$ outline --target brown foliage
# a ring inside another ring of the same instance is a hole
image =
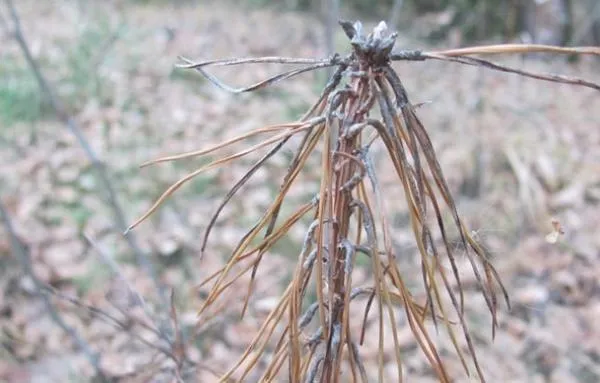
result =
[[[269,381],[283,373],[291,381],[339,381],[342,369],[349,369],[354,380],[368,380],[358,346],[363,343],[366,321],[374,301],[378,324],[378,376],[383,380],[384,344],[390,341],[383,329],[390,328],[394,347],[398,381],[403,379],[397,324],[398,315],[405,317],[415,338],[439,380],[450,381],[450,377],[426,325],[427,320],[444,327],[466,372],[470,357],[480,380],[484,380],[464,313],[466,304],[456,259],[456,250],[450,243],[448,231],[456,230],[476,283],[491,314],[493,335],[497,325],[497,294],[501,292],[508,305],[508,295],[486,253],[472,236],[459,215],[427,131],[419,119],[400,78],[390,65],[392,61],[436,59],[474,65],[549,81],[580,85],[600,90],[599,84],[579,79],[516,70],[469,55],[481,54],[545,52],[572,54],[600,54],[599,48],[561,48],[549,46],[489,46],[437,52],[406,51],[392,52],[397,34],[389,34],[385,23],[380,23],[370,35],[364,37],[360,23],[340,22],[354,49],[346,58],[335,55],[325,60],[273,58],[217,60],[195,63],[185,59],[184,68],[195,69],[220,88],[236,93],[249,92],[306,72],[328,67],[337,68],[318,100],[299,121],[257,129],[228,141],[203,150],[158,159],[147,164],[181,159],[211,153],[231,144],[259,134],[273,134],[270,138],[246,149],[203,166],[172,185],[130,229],[148,217],[174,191],[194,176],[271,145],[270,151],[252,166],[227,194],[211,219],[202,246],[204,250],[210,232],[222,209],[259,168],[294,136],[300,136],[301,140],[276,197],[260,219],[236,245],[226,265],[202,282],[201,287],[213,282],[209,295],[200,310],[200,319],[228,291],[248,273],[250,277],[242,315],[246,312],[260,262],[273,246],[303,217],[312,214],[313,221],[306,234],[292,280],[241,358],[221,378],[222,382],[232,378],[243,380],[266,359],[261,381]],[[377,139],[383,143],[409,208],[412,230],[421,258],[424,300],[419,301],[406,283],[396,260],[400,254],[391,245],[392,232],[370,150]],[[256,63],[274,63],[303,65],[247,87],[236,89],[222,83],[203,69],[210,65],[238,65]],[[321,151],[321,185],[318,195],[300,206],[279,224],[281,208],[288,192],[310,156]],[[371,265],[371,286],[354,286],[352,278],[356,257],[368,257]],[[360,334],[351,322],[350,307],[360,295],[368,295]],[[469,355],[461,345],[456,329],[462,333]],[[315,287],[316,302],[305,301]],[[446,223],[444,211],[450,212],[451,221]]]

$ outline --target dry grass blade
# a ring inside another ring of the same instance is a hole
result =
[[[213,60],[194,63],[186,59],[183,68],[196,70],[216,86],[234,93],[252,91],[309,71],[335,66],[335,71],[316,102],[299,121],[260,128],[210,148],[155,160],[151,163],[187,158],[209,153],[258,134],[276,133],[243,151],[215,160],[175,183],[135,225],[145,218],[177,188],[198,173],[222,165],[269,145],[275,145],[245,173],[229,191],[210,219],[202,244],[203,253],[212,229],[223,208],[248,181],[294,134],[305,132],[276,196],[262,216],[238,242],[225,265],[202,282],[201,286],[213,285],[198,315],[204,315],[227,292],[249,275],[248,287],[243,299],[242,316],[248,307],[261,260],[270,254],[274,245],[311,212],[313,221],[307,231],[293,275],[280,299],[240,358],[220,380],[244,380],[254,370],[264,382],[286,375],[289,382],[340,382],[342,370],[349,371],[354,381],[369,379],[360,350],[367,331],[378,333],[377,373],[379,381],[383,381],[387,363],[397,365],[396,381],[406,377],[402,367],[397,319],[403,318],[436,376],[441,382],[450,382],[450,376],[425,322],[431,321],[446,331],[467,374],[469,364],[474,365],[478,378],[484,382],[484,371],[478,360],[465,315],[467,305],[454,247],[450,245],[449,231],[457,232],[474,277],[492,317],[492,337],[497,326],[498,294],[502,294],[509,305],[508,293],[483,249],[473,238],[461,218],[428,133],[418,117],[399,76],[390,66],[393,61],[444,60],[485,67],[539,79],[598,88],[593,82],[556,75],[544,75],[510,68],[468,55],[541,52],[567,54],[598,54],[598,49],[591,47],[564,48],[534,45],[500,45],[427,52],[409,50],[392,52],[396,36],[381,22],[368,36],[363,34],[361,24],[342,21],[341,25],[354,50],[344,58],[336,55],[322,60],[273,57]],[[386,194],[379,184],[371,150],[375,140],[381,140],[407,203],[414,237],[421,263],[424,298],[417,300],[397,262],[398,252],[391,244],[392,229],[387,217]],[[209,65],[225,66],[262,63],[297,64],[304,67],[287,71],[244,88],[231,88],[203,70]],[[316,198],[299,206],[278,225],[282,205],[311,156],[321,155],[321,182]],[[357,257],[370,257],[370,286],[356,286],[353,277]],[[363,318],[352,318],[349,307],[360,304],[355,297],[368,295]],[[361,336],[352,333],[354,320],[362,320]],[[374,302],[377,319],[371,327],[367,320]],[[385,342],[393,342],[394,357],[385,354]],[[451,223],[444,223],[444,212],[451,214]],[[267,361],[265,367],[259,367],[261,358]],[[373,118],[378,110],[382,118]],[[443,264],[449,262],[451,273]],[[311,296],[317,299],[305,302]]]
[[[238,136],[208,148],[193,151],[176,155],[162,157],[154,160],[148,161],[140,165],[140,167],[146,167],[155,164],[189,158],[208,154],[233,144],[256,135],[289,128],[296,128],[302,126],[302,123],[288,123],[286,124],[280,124],[257,129],[247,133]]]
[[[266,146],[281,140],[287,140],[292,136],[304,130],[312,128],[312,124],[308,124],[293,128],[261,142],[251,147],[226,157],[214,161],[206,165],[201,167],[185,176],[169,187],[145,213],[126,229],[125,233],[126,233],[134,228],[147,218],[174,192],[190,180],[200,174],[218,167],[222,165],[256,151]]]
[[[249,181],[253,174],[261,168],[265,162],[279,151],[291,137],[290,136],[280,141],[273,149],[272,149],[253,165],[247,173],[243,175],[241,179],[231,188],[210,219],[205,232],[201,246],[201,256],[203,256],[211,231],[222,210],[239,189],[248,181]],[[302,142],[290,169],[284,180],[284,184],[286,183],[293,170],[297,165],[297,161],[298,157],[311,134],[313,127],[323,122],[323,118],[317,118],[312,120]],[[279,208],[278,206],[273,214],[273,218],[265,235],[266,237],[274,227],[276,218],[278,214]],[[307,116],[301,119],[305,120]]]
[[[495,45],[491,45],[479,46],[439,51],[424,52],[425,55],[430,54],[440,55],[448,57],[454,57],[478,54],[513,54],[536,53],[569,54],[582,54],[600,55],[600,47],[596,47],[592,46],[588,47],[564,47],[547,45],[531,44],[499,44]]]

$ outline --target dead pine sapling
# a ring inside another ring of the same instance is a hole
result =
[[[494,45],[433,52],[393,49],[397,34],[389,32],[383,21],[365,36],[360,22],[341,21],[341,25],[353,49],[344,57],[338,54],[326,59],[304,59],[273,57],[215,60],[195,62],[185,59],[180,67],[196,70],[216,86],[233,93],[250,92],[301,74],[323,68],[333,68],[333,73],[318,99],[298,121],[259,128],[206,149],[157,159],[144,165],[205,155],[256,135],[271,135],[253,146],[205,165],[173,184],[131,228],[136,226],[151,214],[176,190],[198,174],[230,164],[234,160],[264,148],[270,148],[227,193],[208,222],[201,247],[203,253],[212,229],[222,210],[255,173],[293,137],[298,136],[299,142],[277,195],[259,220],[239,241],[225,265],[203,281],[201,286],[213,285],[199,312],[201,316],[238,282],[249,275],[242,316],[246,311],[254,286],[257,267],[275,244],[305,217],[312,217],[292,277],[277,303],[241,357],[221,376],[221,381],[242,381],[252,372],[262,374],[260,381],[271,381],[279,377],[295,382],[369,381],[369,376],[361,350],[366,331],[376,334],[378,341],[377,371],[378,381],[384,381],[384,366],[390,358],[397,367],[397,381],[402,381],[403,372],[397,325],[399,316],[403,316],[436,377],[444,383],[452,380],[426,324],[427,320],[445,330],[467,374],[473,369],[480,380],[484,378],[465,316],[465,302],[455,247],[450,244],[449,231],[457,232],[479,289],[491,314],[492,337],[497,327],[498,294],[509,304],[508,294],[486,253],[470,234],[456,207],[427,131],[418,117],[400,77],[390,65],[395,61],[441,60],[473,65],[539,79],[600,89],[600,85],[581,79],[510,68],[472,55],[534,52],[600,55],[600,48],[566,48],[536,45]],[[376,169],[373,162],[373,142],[382,142],[397,180],[402,187],[410,216],[410,224],[420,256],[424,299],[416,299],[397,263],[398,251],[392,245],[392,231]],[[296,64],[301,66],[244,88],[230,88],[204,69],[209,66],[232,66],[252,63]],[[282,204],[310,157],[321,152],[320,187],[314,198],[302,204],[289,216],[281,218]],[[357,286],[352,281],[357,257],[365,257],[370,265],[371,285]],[[364,316],[350,317],[350,307],[360,301],[364,306]],[[376,324],[366,329],[370,310],[376,311]],[[386,342],[393,342],[394,355],[383,355]],[[310,296],[317,297],[315,302],[306,302]],[[443,219],[448,212],[452,220]]]

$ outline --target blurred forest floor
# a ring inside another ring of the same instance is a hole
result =
[[[600,380],[600,106],[599,92],[585,88],[544,82],[447,63],[396,63],[413,103],[426,102],[418,111],[435,144],[441,164],[465,220],[489,251],[510,294],[513,307],[500,313],[500,330],[492,342],[490,316],[473,281],[466,281],[469,319],[482,366],[490,382],[596,382]],[[141,163],[159,156],[203,148],[258,126],[297,119],[316,98],[325,80],[324,74],[309,74],[255,93],[236,96],[215,88],[194,72],[174,68],[178,54],[193,59],[262,56],[324,57],[320,22],[306,14],[202,2],[171,7],[162,2],[45,2],[21,0],[15,2],[33,55],[108,170],[129,223],[142,214],[170,184],[205,162],[194,159],[139,169]],[[63,295],[116,314],[139,311],[139,305],[106,260],[114,257],[122,274],[152,306],[160,304],[151,279],[139,268],[115,221],[86,155],[47,105],[17,45],[3,29],[0,57],[0,195],[21,241],[26,245],[37,277]],[[287,149],[269,162],[269,172],[260,172],[223,213],[211,237],[204,259],[199,262],[199,248],[206,222],[226,192],[257,158],[240,159],[234,166],[197,177],[174,194],[154,215],[134,230],[137,241],[159,272],[160,283],[174,289],[179,322],[185,334],[194,331],[197,310],[207,293],[194,287],[221,266],[240,237],[255,222],[276,192],[293,151]],[[49,382],[86,381],[93,372],[86,359],[46,311],[30,278],[22,273],[5,230],[0,231],[0,382]],[[247,317],[239,319],[243,295],[227,297],[227,310],[197,327],[198,339],[188,351],[190,358],[222,373],[245,349],[292,274],[306,226],[300,227],[263,261]],[[101,366],[108,376],[128,376],[152,360],[157,352],[108,324],[107,320],[54,294],[51,299],[63,317],[101,356]],[[386,202],[394,217],[394,240],[409,281],[420,284],[421,272],[399,186],[384,180],[380,181],[391,190]],[[540,59],[500,58],[511,66],[568,74],[600,82],[600,62],[587,57],[568,65],[563,58]],[[400,321],[402,350],[408,381],[435,381],[405,322]],[[253,65],[212,71],[230,84],[246,85],[278,72],[281,67]],[[440,337],[439,344],[456,381],[467,381],[449,342]],[[300,202],[313,196],[318,174],[304,174],[304,188],[292,191]],[[360,351],[374,364],[378,341],[367,338]],[[427,44],[400,35],[396,47],[424,48]],[[195,381],[214,381],[212,374],[198,366]],[[348,46],[341,31],[335,36],[337,49],[347,53]],[[564,233],[554,242],[552,220],[559,221]],[[152,341],[155,334],[143,328],[139,333]],[[367,269],[357,268],[358,281]]]

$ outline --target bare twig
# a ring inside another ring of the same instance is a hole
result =
[[[59,119],[65,124],[67,128],[75,137],[89,159],[99,178],[104,189],[107,194],[108,202],[113,211],[118,228],[122,233],[127,227],[125,216],[123,211],[120,205],[115,191],[109,178],[106,168],[89,143],[75,119],[67,113],[60,100],[55,94],[40,69],[30,50],[26,39],[23,33],[19,16],[12,0],[5,0],[12,19],[13,27],[13,36],[21,49],[30,68],[34,75],[41,90]],[[126,238],[128,244],[134,254],[136,261],[155,283],[156,287],[164,302],[166,302],[166,297],[159,285],[153,265],[138,245],[132,233],[126,236]]]
[[[86,310],[92,315],[105,320],[105,322],[110,324],[115,328],[126,331],[131,337],[139,341],[149,347],[161,353],[170,358],[175,359],[174,355],[170,349],[160,344],[153,343],[134,331],[130,331],[135,324],[138,324],[160,338],[160,333],[152,326],[122,310],[118,310],[120,314],[122,314],[124,318],[123,320],[108,312],[101,308],[90,305],[77,298],[63,294],[50,286],[44,286],[44,289],[48,291],[58,298]]]
[[[88,360],[95,370],[98,378],[104,382],[108,382],[107,378],[100,367],[100,358],[99,354],[95,353],[84,339],[79,335],[77,331],[66,323],[60,314],[56,309],[45,292],[46,289],[44,284],[37,276],[34,271],[29,251],[24,243],[20,240],[15,231],[8,212],[0,200],[0,213],[5,229],[10,240],[12,253],[21,265],[24,274],[31,279],[35,287],[37,293],[41,298],[48,313],[54,322],[70,337],[80,350],[84,353]]]
[[[84,232],[83,236],[86,241],[100,256],[102,260],[111,270],[127,287],[129,291],[137,300],[139,302],[147,317],[153,321],[157,320],[156,319],[147,304],[144,298],[128,279],[127,279],[119,266],[112,256],[88,235]],[[159,325],[155,330],[158,336],[170,345],[173,344],[169,335],[166,331],[169,329],[169,323],[165,319],[161,318]],[[161,317],[160,312],[157,316]],[[166,310],[168,307],[162,307]]]
[[[180,370],[185,359],[186,350],[181,327],[178,320],[176,307],[175,306],[175,293],[172,288],[170,298],[170,315],[175,334],[175,340],[172,346],[175,359],[174,360],[176,364],[176,371],[179,378]]]
[[[183,68],[193,68],[201,73],[211,82],[216,86],[231,93],[240,93],[249,92],[264,88],[275,83],[317,69],[331,67],[337,64],[337,57],[327,60],[319,60],[314,63],[301,68],[287,71],[246,87],[240,88],[229,87],[221,82],[214,76],[206,72],[203,67],[207,65],[236,65],[246,63],[282,63],[293,64],[298,62],[275,60],[268,58],[264,61],[253,59],[228,60],[226,63],[214,62],[194,63],[183,57],[179,58],[187,64],[179,66]],[[309,61],[299,59],[293,61]]]
[[[115,274],[125,283],[131,294],[135,295],[135,296],[141,304],[143,306],[145,306],[145,301],[140,293],[139,293],[125,276],[117,263],[111,255],[87,234],[84,232],[83,236],[87,243],[101,256],[102,260],[111,270]]]
[[[423,53],[428,58],[456,62],[463,64],[486,67],[487,68],[504,72],[517,74],[526,77],[552,82],[583,86],[597,90],[600,90],[600,84],[590,81],[578,78],[555,74],[547,74],[537,73],[509,67],[483,59],[473,57],[447,56],[439,54],[431,54]]]
[[[491,61],[476,57],[471,57],[471,55],[484,54],[516,54],[539,53],[566,54],[592,55],[600,56],[600,47],[562,47],[545,45],[529,44],[501,44],[499,45],[493,45],[438,51],[423,52],[418,50],[404,50],[392,53],[389,58],[393,61],[421,61],[429,59],[441,60],[482,67],[503,72],[517,74],[521,76],[552,82],[583,86],[597,90],[600,90],[600,84],[591,81],[573,77],[556,74],[549,74],[539,73],[508,67]]]
[[[176,374],[185,368],[190,367],[206,370],[216,376],[220,375],[213,368],[201,362],[197,362],[189,359],[185,351],[188,344],[184,343],[176,314],[172,305],[170,315],[179,334],[179,343],[177,342],[165,345],[150,340],[136,331],[134,326],[138,325],[145,329],[149,330],[160,338],[160,334],[151,326],[127,312],[119,310],[123,317],[123,319],[118,318],[104,309],[89,304],[75,297],[66,295],[49,286],[44,285],[43,289],[49,292],[59,299],[70,303],[77,307],[86,310],[92,315],[103,320],[115,328],[123,331],[129,335],[132,339],[138,341],[168,359],[172,360],[178,367],[173,373]],[[130,377],[149,373],[145,369],[146,365],[126,375]],[[160,370],[160,366],[155,360],[154,367]]]

